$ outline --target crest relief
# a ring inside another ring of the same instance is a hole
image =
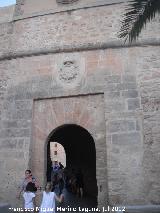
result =
[[[73,87],[77,85],[78,86],[81,81],[84,77],[85,73],[85,66],[84,57],[80,58],[79,54],[64,54],[63,56],[59,57],[57,55],[56,66],[56,76],[57,82],[65,87]]]

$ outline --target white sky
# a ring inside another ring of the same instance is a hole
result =
[[[16,0],[0,0],[0,7],[8,6],[11,5],[16,4]]]

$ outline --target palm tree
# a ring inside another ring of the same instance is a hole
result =
[[[128,39],[130,43],[134,40],[136,40],[138,37],[142,29],[145,27],[146,23],[150,21],[155,17],[156,13],[160,13],[160,0],[130,0],[128,4],[129,7],[126,9],[126,13],[124,14],[124,18],[119,32],[118,37],[123,38],[125,38],[125,43],[127,39]]]

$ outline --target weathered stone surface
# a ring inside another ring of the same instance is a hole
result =
[[[120,26],[120,17],[124,9],[124,4],[108,4],[117,2],[113,0],[88,1],[78,1],[74,4],[63,6],[51,0],[40,1],[38,6],[31,0],[18,0],[14,18],[18,19],[14,22],[2,23],[0,29],[0,54],[1,58],[0,67],[0,168],[1,172],[0,183],[1,191],[0,200],[10,201],[14,204],[18,201],[13,198],[19,181],[19,177],[24,174],[24,170],[32,166],[33,170],[40,180],[45,178],[44,164],[45,160],[44,149],[44,144],[49,134],[56,128],[65,124],[79,124],[92,135],[95,143],[98,195],[98,205],[105,205],[107,201],[112,205],[124,204],[129,205],[150,204],[148,203],[158,204],[160,197],[159,193],[160,187],[159,181],[160,125],[160,76],[159,72],[160,64],[160,50],[158,45],[159,37],[159,23],[156,17],[142,32],[136,45],[122,47],[122,43],[117,37],[117,33]],[[48,9],[55,4],[57,8],[51,8],[50,13]],[[103,190],[100,192],[100,185]]]
[[[64,85],[58,84],[56,80],[55,61],[61,54],[46,56],[39,56],[31,58],[27,58],[10,61],[8,65],[4,64],[8,73],[12,66],[12,72],[10,72],[9,91],[6,97],[7,101],[4,106],[2,127],[2,135],[5,142],[5,137],[14,137],[17,141],[15,148],[24,150],[26,160],[23,164],[27,166],[30,140],[28,139],[31,135],[31,131],[24,132],[23,128],[27,129],[31,127],[32,111],[33,98],[47,98],[69,96],[76,96],[80,94],[96,93],[104,91],[105,103],[103,106],[105,110],[106,128],[106,132],[111,134],[112,142],[106,136],[107,162],[108,177],[113,181],[109,190],[109,197],[114,199],[113,197],[118,194],[117,202],[121,202],[124,198],[129,203],[143,203],[151,200],[152,190],[148,197],[145,197],[143,189],[141,188],[143,176],[141,172],[144,169],[138,165],[142,165],[142,157],[141,139],[142,139],[141,132],[148,122],[144,122],[144,126],[141,130],[141,125],[139,119],[143,119],[143,116],[139,118],[141,112],[137,113],[140,108],[139,100],[139,96],[144,95],[144,88],[148,88],[148,86],[142,87],[142,92],[137,87],[140,81],[141,77],[135,78],[132,72],[131,76],[127,73],[126,78],[120,74],[124,72],[125,63],[123,63],[123,56],[126,50],[109,50],[98,51],[83,52],[78,55],[85,61],[85,69],[82,76],[81,86],[77,85],[66,89]],[[144,182],[147,184],[148,176],[151,176],[152,166],[147,168],[148,163],[147,158],[151,159],[151,155],[147,150],[150,148],[146,147],[144,158],[145,175],[147,178]],[[125,177],[122,187],[115,187],[120,183],[120,179],[116,178],[117,173],[112,170],[120,170]],[[145,120],[148,120],[153,126],[157,125],[158,116],[145,115]],[[153,132],[150,136],[145,133],[144,142],[150,144],[150,139],[146,138],[151,137],[152,143],[158,139],[158,133],[153,138]],[[68,113],[74,109],[71,106],[66,109],[66,118],[67,122],[71,122],[71,117]],[[92,122],[84,115],[81,120],[85,127],[88,122]],[[138,176],[140,176],[135,187],[131,180]],[[122,64],[121,68],[115,63],[111,63],[116,58]],[[132,61],[131,58],[134,57],[134,47],[127,59]],[[124,196],[128,187],[131,191],[135,191],[130,195]],[[99,140],[100,134],[96,134],[95,137],[102,146],[103,140]],[[97,146],[97,152],[101,156],[104,149],[104,145],[101,150]],[[97,130],[105,129],[104,125],[99,123]],[[57,116],[61,110],[60,104],[55,111]],[[6,150],[8,146],[13,146],[6,143],[2,148]],[[152,153],[156,153],[158,149],[156,145]],[[62,116],[57,119],[61,125],[62,121]],[[42,133],[38,133],[40,139],[44,137]],[[158,175],[156,166],[153,173]],[[103,158],[99,157],[99,162],[103,162]],[[99,118],[97,114],[96,119],[98,125]],[[103,70],[102,67],[112,68]],[[18,141],[21,140],[16,137],[21,137],[22,143]],[[112,78],[110,70],[114,73]],[[155,175],[154,180],[156,185],[157,184]],[[18,153],[13,155],[18,158]],[[118,68],[118,74],[114,75]],[[79,115],[75,112],[75,118]],[[104,179],[100,175],[99,180]],[[143,100],[142,105],[146,103]],[[8,117],[10,120],[4,120]],[[133,187],[129,188],[131,183]],[[139,195],[139,201],[136,199]],[[18,130],[14,131],[13,127]],[[153,131],[157,131],[155,127]],[[133,155],[131,159],[131,152]],[[102,117],[104,116],[102,111]],[[145,91],[150,91],[146,89]],[[101,103],[99,102],[97,106]],[[25,138],[27,138],[27,143]]]
[[[128,110],[135,110],[140,108],[140,104],[139,99],[128,99]]]
[[[122,91],[122,96],[126,98],[137,98],[138,96],[138,91],[134,90],[129,90],[125,91]]]
[[[132,121],[127,120],[129,121],[123,120],[119,120],[115,121],[112,121],[108,123],[108,131],[113,133],[114,132],[119,132],[123,131],[121,132],[126,131],[124,132],[129,131],[131,131],[129,130],[134,131],[135,129],[135,123],[136,122]]]
[[[12,6],[4,7],[0,7],[0,23],[4,23],[9,22],[13,20],[13,15],[15,7],[13,4]]]
[[[14,137],[29,137],[30,135],[30,129],[24,129],[18,128],[20,129],[16,128],[12,128],[8,129],[1,129],[0,136],[1,134],[1,138],[4,138],[9,137],[7,138]]]
[[[105,77],[105,81],[108,83],[120,83],[121,81],[121,76],[117,75],[111,75],[113,76],[109,76]]]
[[[21,2],[16,5],[15,16],[17,12],[21,14],[27,12],[24,16],[23,20],[23,16],[19,16],[20,20],[15,22],[13,31],[13,35],[10,39],[10,45],[5,52],[3,50],[3,55],[7,57],[13,57],[17,54],[28,55],[36,54],[47,53],[46,50],[49,52],[53,52],[54,49],[58,51],[65,49],[72,49],[77,46],[77,50],[83,46],[83,47],[87,46],[88,50],[93,44],[101,44],[104,43],[107,48],[106,42],[108,44],[108,48],[118,43],[119,47],[123,45],[122,39],[117,38],[117,33],[120,28],[120,15],[124,12],[125,4],[118,4],[119,0],[116,0],[117,4],[111,4],[110,6],[108,1],[96,2],[95,0],[91,2],[90,1],[86,2],[80,1],[80,7],[72,11],[72,8],[70,8],[70,12],[65,12],[63,7],[61,12],[53,11],[53,13],[50,9],[47,13],[45,10],[47,4],[51,5],[48,7],[54,7],[58,5],[50,2],[52,0],[48,0],[49,3],[41,1],[38,5],[29,0],[30,1]],[[159,41],[159,31],[157,18],[152,25],[148,25],[147,29],[143,31],[143,36],[139,42],[148,40],[150,43],[155,41]],[[41,4],[41,7],[39,16],[36,10]],[[28,17],[28,14],[30,17],[34,16],[32,20],[24,17]],[[112,13],[114,9],[115,13]],[[154,33],[152,32],[154,27]],[[151,37],[147,35],[153,35]]]
[[[113,143],[120,146],[127,145],[133,144],[131,145],[135,146],[133,145],[138,145],[140,143],[141,139],[141,137],[139,133],[135,132],[134,133],[130,133],[126,134],[128,133],[122,134],[113,134],[112,137],[112,143]]]

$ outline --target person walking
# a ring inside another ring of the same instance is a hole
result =
[[[34,212],[35,208],[35,193],[37,190],[37,188],[36,188],[34,183],[30,182],[29,182],[26,187],[26,189],[24,193],[23,192],[24,204],[24,211],[27,212],[32,212],[30,211]]]
[[[53,213],[57,212],[55,210],[55,201],[57,201],[61,203],[61,201],[62,203],[64,199],[64,195],[62,193],[59,198],[55,193],[55,192],[50,191],[52,190],[52,186],[51,183],[47,183],[44,192],[43,190],[43,195],[42,202],[41,204],[39,213]]]

